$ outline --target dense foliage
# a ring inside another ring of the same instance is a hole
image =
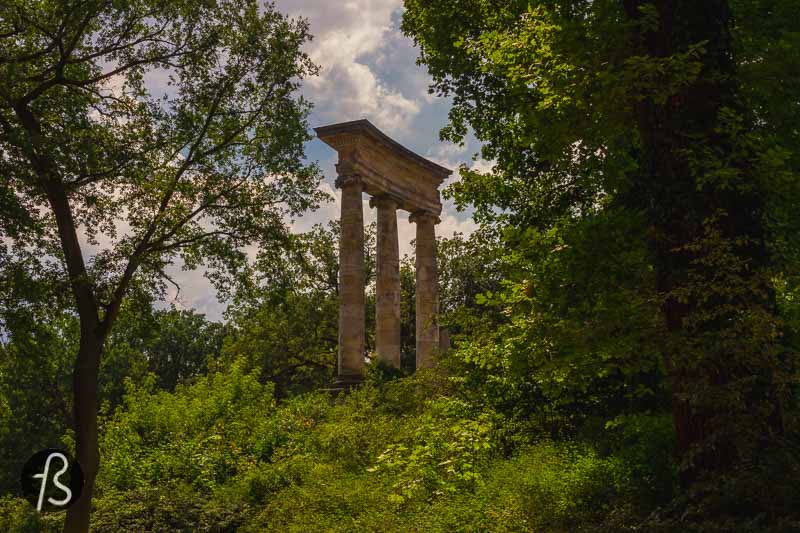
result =
[[[637,468],[660,461],[668,464],[668,455],[658,450],[659,441],[646,431],[627,436],[643,448],[639,456],[602,453],[586,444],[553,441],[534,430],[521,433],[509,432],[508,419],[488,408],[476,408],[443,374],[429,373],[389,383],[371,382],[352,394],[335,401],[323,394],[307,394],[277,405],[272,395],[272,385],[263,385],[237,361],[227,371],[210,375],[172,392],[158,391],[154,381],[129,388],[124,409],[102,420],[104,467],[98,481],[98,496],[93,521],[94,531],[337,531],[374,530],[447,531],[544,529],[592,530],[613,517],[613,509],[622,512],[639,505],[646,492],[629,484]],[[58,530],[58,520],[40,520],[18,500],[4,499],[0,506],[23,531]],[[654,419],[648,431],[660,424]]]
[[[161,296],[172,279],[167,270],[177,262],[188,268],[204,267],[223,292],[247,262],[245,246],[279,247],[287,233],[283,217],[315,206],[320,197],[317,168],[302,162],[303,143],[308,137],[305,119],[310,105],[296,94],[300,80],[318,69],[300,48],[309,38],[307,22],[289,19],[270,4],[263,5],[253,0],[108,2],[103,0],[47,2],[13,0],[0,4],[0,199],[1,263],[5,268],[26,268],[38,278],[56,280],[71,296],[70,307],[79,321],[78,351],[74,353],[72,403],[77,458],[82,463],[86,481],[78,503],[68,510],[67,531],[79,532],[88,529],[93,485],[99,466],[98,436],[99,376],[105,348],[126,299],[136,286]]]
[[[449,123],[442,136],[461,143],[470,129],[483,142],[482,156],[496,164],[489,174],[462,169],[463,180],[449,189],[458,204],[475,206],[478,219],[502,235],[507,286],[492,299],[506,310],[511,321],[492,335],[472,339],[463,354],[467,363],[485,372],[480,379],[514,385],[515,405],[538,398],[530,410],[553,410],[561,430],[579,426],[598,416],[607,420],[647,410],[671,411],[675,431],[678,472],[688,499],[678,513],[682,521],[729,528],[747,516],[779,516],[791,512],[798,460],[796,415],[798,358],[793,300],[797,285],[798,218],[796,206],[800,196],[796,126],[800,97],[796,80],[799,29],[795,3],[768,1],[627,1],[501,2],[486,0],[424,2],[408,0],[402,28],[421,46],[420,60],[433,76],[432,92],[454,98]],[[780,457],[794,467],[764,477],[765,457]],[[769,477],[772,502],[759,497],[767,488],[758,478]]]
[[[32,448],[65,447],[81,459],[99,453],[91,526],[93,531],[533,531],[779,532],[800,530],[800,155],[800,18],[788,0],[568,0],[407,0],[402,29],[420,45],[420,59],[433,77],[432,91],[453,99],[445,139],[458,143],[474,132],[494,168],[484,173],[465,168],[447,192],[460,208],[473,207],[479,230],[439,240],[440,324],[453,345],[437,354],[437,367],[414,373],[414,259],[401,260],[401,370],[374,363],[374,224],[366,229],[366,382],[349,393],[320,392],[335,375],[338,309],[338,225],[316,226],[307,233],[290,235],[281,217],[320,202],[316,168],[301,162],[307,104],[293,95],[301,77],[317,70],[301,51],[308,25],[248,0],[87,3],[85,20],[61,4],[44,2],[34,18],[30,3],[14,2],[0,16],[0,115],[0,222],[0,529],[29,532],[85,529],[89,514],[39,515],[20,497],[16,474]],[[204,265],[229,304],[223,324],[157,302],[170,282],[166,267],[180,258],[188,266]],[[146,75],[164,70],[174,74],[163,102],[147,92]],[[105,250],[83,257],[76,224],[86,227],[90,244]],[[86,361],[97,366],[86,388]]]
[[[20,467],[33,450],[56,447],[72,441],[72,404],[69,392],[73,358],[79,339],[78,320],[68,312],[51,307],[46,316],[34,312],[23,322],[12,322],[13,317],[3,316],[6,327],[4,342],[0,346],[0,410],[0,492],[17,492]],[[221,324],[210,322],[196,312],[171,309],[153,309],[148,298],[135,303],[129,302],[121,311],[119,328],[109,341],[99,377],[99,398],[102,412],[111,413],[122,404],[125,381],[139,385],[150,379],[166,390],[173,390],[176,384],[206,374],[208,363],[219,359],[224,330]]]

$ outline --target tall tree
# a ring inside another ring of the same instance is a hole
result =
[[[331,380],[336,363],[338,287],[338,223],[330,223],[328,228],[316,224],[308,233],[291,235],[291,247],[283,250],[260,250],[249,279],[253,284],[239,291],[226,313],[229,329],[222,348],[222,363],[231,365],[239,358],[245,359],[248,369],[258,369],[262,381],[274,382],[276,395],[283,397],[293,393],[314,389]]]
[[[93,485],[99,465],[97,425],[98,372],[105,344],[132,283],[163,291],[170,279],[166,269],[179,258],[187,269],[205,265],[221,287],[246,262],[245,245],[273,247],[285,240],[284,214],[301,212],[317,202],[318,170],[301,162],[308,105],[294,94],[301,79],[317,70],[300,48],[309,38],[307,22],[287,19],[270,5],[251,0],[110,2],[106,0],[35,2],[12,0],[0,6],[0,165],[4,172],[2,192],[6,233],[13,257],[36,256],[40,262],[54,264],[68,283],[80,324],[80,339],[73,375],[76,453],[85,473],[85,487],[79,500],[67,513],[64,531],[88,531]]]
[[[241,286],[226,314],[230,328],[222,349],[222,363],[230,365],[237,359],[243,358],[249,367],[259,370],[262,381],[273,381],[276,394],[281,397],[314,389],[331,381],[336,364],[338,305],[338,258],[339,222],[330,222],[327,227],[317,224],[309,232],[291,235],[290,246],[283,250],[261,249],[247,278],[250,284]],[[365,227],[365,285],[367,290],[366,317],[374,316],[375,243],[376,225],[372,223]],[[367,340],[374,339],[374,319],[367,318]]]
[[[785,390],[781,367],[787,355],[780,343],[781,328],[771,281],[778,271],[792,275],[787,258],[797,259],[797,218],[785,205],[798,200],[797,128],[786,127],[800,107],[798,84],[759,79],[753,72],[797,71],[797,16],[789,16],[791,2],[665,1],[515,1],[473,0],[465,2],[409,0],[402,27],[421,46],[421,59],[434,77],[433,91],[454,97],[445,138],[459,142],[471,127],[484,144],[483,157],[497,160],[496,173],[461,172],[465,179],[452,190],[458,202],[475,204],[478,218],[504,226],[511,259],[520,263],[536,229],[544,234],[595,219],[625,230],[620,238],[640,242],[648,255],[637,263],[654,274],[651,300],[660,313],[661,356],[669,377],[682,478],[689,485],[707,475],[747,464],[782,432],[781,405]],[[585,268],[596,258],[608,258],[608,253],[584,238]],[[787,99],[782,110],[766,90],[773,82]],[[777,55],[769,42],[782,42],[791,53]],[[564,247],[559,245],[543,256],[553,257]],[[644,294],[652,287],[643,283],[638,289]],[[530,280],[517,283],[530,289]]]
[[[172,391],[182,381],[205,374],[210,363],[219,356],[225,332],[224,326],[219,323],[207,321],[204,315],[191,310],[158,310],[153,313],[157,326],[154,332],[157,336],[144,350],[150,368],[158,377],[158,384],[161,388]]]
[[[439,301],[440,323],[447,328],[449,336],[458,336],[479,337],[482,331],[493,331],[504,319],[495,308],[482,306],[478,301],[486,295],[500,291],[504,277],[502,270],[502,250],[497,233],[480,228],[466,239],[461,233],[456,233],[450,238],[439,238],[437,245],[440,290]]]

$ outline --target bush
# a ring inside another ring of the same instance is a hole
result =
[[[55,533],[61,531],[63,519],[63,514],[39,514],[28,501],[22,498],[10,496],[1,496],[0,501],[0,531],[7,533]]]
[[[627,479],[627,468],[617,459],[601,459],[591,448],[570,444],[544,441],[521,452],[511,459],[496,459],[483,470],[483,481],[474,491],[461,491],[436,501],[432,505],[419,507],[405,519],[408,530],[437,532],[468,531],[587,531],[601,527],[606,514],[619,504]]]
[[[629,522],[629,489],[635,467],[623,453],[604,457],[587,445],[566,442],[538,441],[511,435],[506,417],[454,395],[445,376],[435,371],[384,382],[373,382],[338,398],[319,393],[306,394],[276,405],[272,387],[259,384],[254,374],[245,373],[241,364],[227,370],[198,380],[171,393],[155,391],[151,386],[129,388],[125,405],[102,425],[102,463],[93,518],[93,531],[176,531],[211,532],[234,531],[520,531],[576,531],[602,527],[606,516],[615,512],[623,525]]]
[[[102,458],[92,528],[97,531],[128,531],[171,530],[221,531],[233,525],[231,517],[239,512],[244,499],[239,498],[223,510],[213,499],[216,492],[242,472],[248,471],[261,460],[269,459],[281,437],[270,416],[275,410],[272,387],[260,385],[254,374],[244,374],[241,364],[234,364],[229,371],[201,378],[189,386],[179,385],[174,393],[156,392],[153,381],[140,388],[129,388],[124,407],[102,424],[101,452]]]
[[[636,495],[640,506],[644,509],[666,504],[677,494],[678,487],[677,472],[673,462],[675,440],[674,427],[670,414],[643,414],[620,416],[605,424],[606,434],[602,440],[610,447],[610,453],[622,459],[631,468],[631,492]]]

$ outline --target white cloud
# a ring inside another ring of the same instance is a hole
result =
[[[217,321],[222,320],[222,314],[225,306],[218,300],[216,290],[212,283],[205,277],[204,270],[199,269],[189,270],[182,270],[182,262],[179,258],[174,264],[168,267],[165,271],[180,285],[180,292],[172,285],[168,285],[165,299],[155,307],[164,308],[174,305],[177,309],[193,309],[197,312],[205,315],[208,320]]]
[[[452,184],[461,180],[460,170],[460,166],[468,161],[469,149],[469,144],[465,142],[462,146],[449,142],[442,142],[429,149],[426,157],[432,161],[445,167],[453,170],[451,176],[444,181],[440,188],[443,189]],[[491,172],[495,166],[495,162],[480,158],[471,162],[467,167],[471,170],[483,173]]]
[[[320,76],[306,80],[303,90],[304,95],[316,104],[316,113],[322,122],[336,122],[367,118],[389,134],[403,135],[413,118],[421,112],[421,103],[417,98],[404,95],[399,88],[392,86],[379,76],[375,67],[391,62],[392,43],[408,40],[393,26],[392,15],[402,8],[402,0],[353,0],[341,3],[306,0],[294,1],[284,0],[277,3],[277,7],[293,16],[301,16],[309,19],[314,39],[307,45],[307,51],[314,62],[321,66]]]
[[[483,159],[479,159],[470,166],[470,169],[483,173],[488,173],[493,171],[495,165],[495,161],[488,161]]]
[[[459,145],[448,141],[440,143],[431,149],[429,151],[429,156],[442,161],[442,164],[446,164],[452,166],[456,161],[453,159],[458,156],[462,156],[469,149],[466,143]]]
[[[455,171],[442,187],[459,179],[458,168],[462,162],[468,162],[472,146],[469,142],[463,146],[433,140],[429,148],[425,145],[446,119],[446,108],[440,105],[443,100],[427,93],[430,77],[424,69],[413,64],[417,54],[410,40],[404,37],[396,26],[403,0],[353,0],[338,2],[323,0],[277,0],[277,9],[294,17],[303,17],[309,19],[313,38],[305,50],[321,68],[320,76],[304,80],[302,92],[315,106],[311,121],[314,126],[366,117],[388,135],[425,154],[431,160]],[[216,299],[214,288],[200,270],[183,272],[177,263],[167,270],[182,287],[179,295],[171,286],[166,303],[203,312],[211,319],[220,319],[225,306]],[[328,178],[319,187],[333,198],[317,210],[286,221],[294,233],[307,232],[316,224],[340,219],[341,191],[333,187],[333,156],[322,165]],[[456,213],[451,202],[446,202],[436,229],[437,236],[450,237],[456,232],[470,234],[477,226],[466,213]],[[409,212],[398,211],[398,233],[401,256],[413,253],[416,226],[408,221]],[[147,79],[148,87],[157,95],[164,92],[166,85],[165,73],[157,72]],[[376,211],[368,206],[368,196],[363,195],[364,225],[375,221]],[[470,167],[483,171],[491,169],[491,162],[477,160]],[[258,252],[254,247],[246,250],[251,258]]]
[[[454,233],[460,233],[466,236],[475,231],[478,227],[471,217],[460,219],[451,213],[443,213],[441,217],[441,222],[437,227],[437,235],[443,237],[452,237]]]

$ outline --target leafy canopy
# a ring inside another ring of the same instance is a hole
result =
[[[44,264],[63,257],[72,278],[82,276],[73,247],[80,244],[91,258],[85,275],[100,302],[114,309],[133,278],[163,292],[169,279],[165,268],[179,258],[188,269],[203,264],[212,269],[234,272],[245,262],[244,245],[272,246],[284,237],[283,215],[309,209],[321,198],[316,189],[318,169],[301,163],[308,103],[294,95],[300,79],[317,71],[300,47],[310,38],[306,21],[288,19],[269,4],[261,6],[246,0],[227,0],[200,5],[194,2],[25,2],[4,2],[0,19],[0,159],[3,175],[3,235],[10,237],[14,257]],[[79,243],[73,242],[69,230],[85,234]]]

